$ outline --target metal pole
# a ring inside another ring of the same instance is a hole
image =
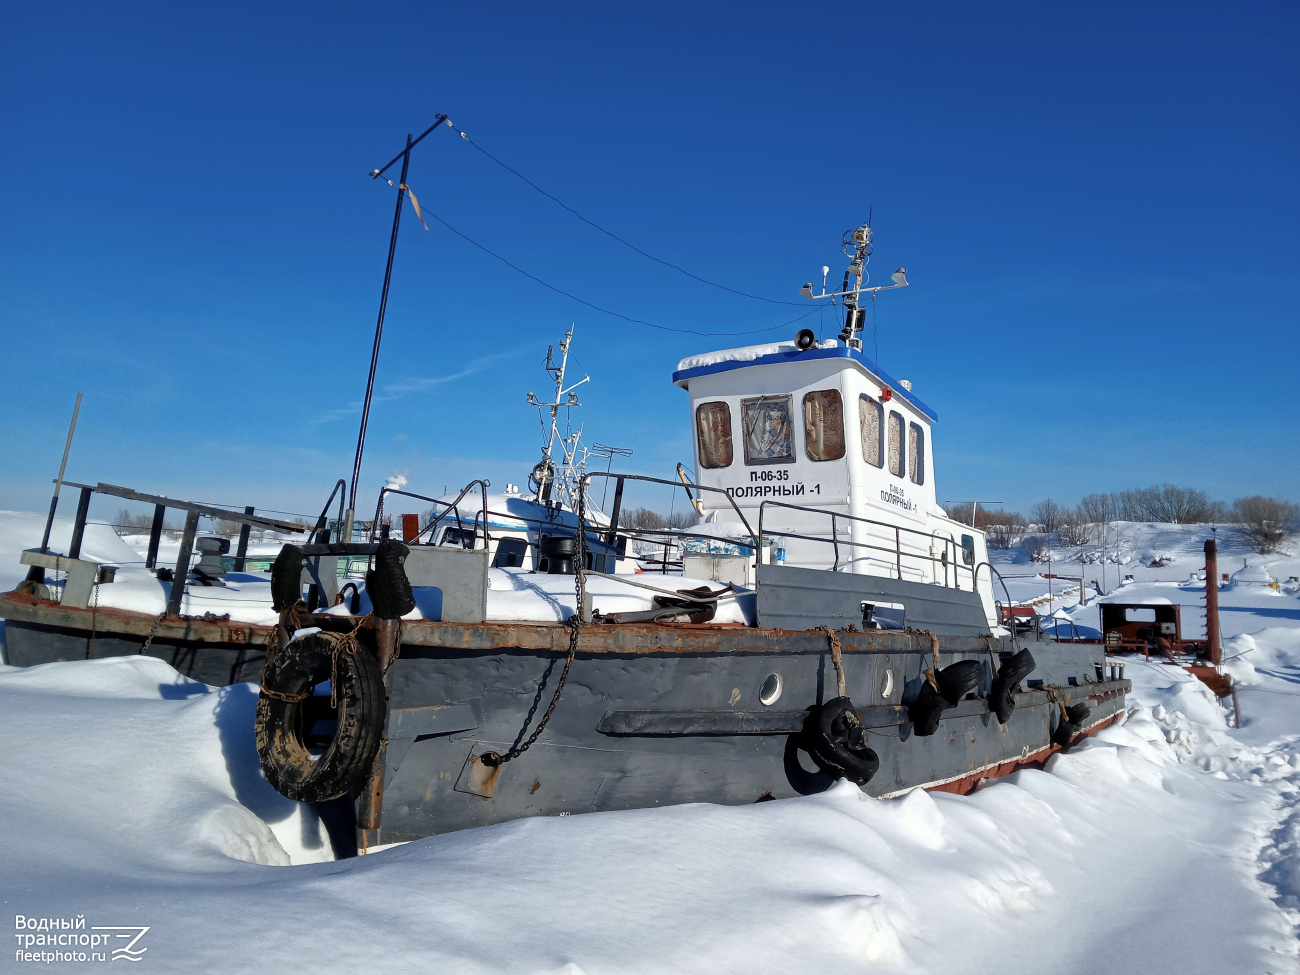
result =
[[[57,479],[54,493],[52,498],[40,549],[41,553],[47,553],[50,534],[68,458],[78,416],[83,394],[78,393]]]
[[[155,569],[163,529],[166,507],[161,504],[156,504],[153,519],[151,525],[150,537],[145,567],[150,570]]]
[[[360,427],[349,496],[349,507],[346,514],[342,542],[350,541],[355,514],[357,490],[379,351],[393,264],[399,229],[412,144],[412,135],[408,133],[406,148],[403,153],[401,173],[384,279]]]
[[[90,502],[95,489],[88,487],[83,487],[80,492],[72,534],[67,555],[71,559],[79,559]]]
[[[196,533],[200,516],[198,511],[188,511],[182,535],[178,559],[174,570],[166,613],[169,616],[177,616],[180,612]]]
[[[1217,668],[1221,663],[1221,654],[1219,624],[1218,589],[1217,545],[1214,539],[1205,541],[1206,573],[1206,634],[1211,663]]]
[[[617,533],[621,510],[625,479],[620,476],[616,481],[616,488],[607,539],[610,545],[617,545]]]
[[[237,572],[245,572],[246,560],[251,528],[250,524],[245,522],[241,527],[236,557],[233,568]],[[244,510],[244,514],[251,515],[255,514],[255,507],[247,506]]]

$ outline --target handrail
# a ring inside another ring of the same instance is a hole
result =
[[[418,536],[435,528],[447,513],[454,511],[458,527],[463,530],[463,524],[458,507],[459,503],[474,486],[478,485],[481,491],[482,501],[480,512],[476,513],[473,525],[474,537],[477,538],[479,530],[479,516],[482,515],[483,523],[482,529],[486,544],[490,544],[491,539],[487,519],[487,488],[491,485],[487,479],[475,479],[465,485],[453,502],[449,503],[440,500],[385,486],[380,492],[375,519],[371,529],[371,541],[373,541],[381,518],[385,497],[391,493],[444,506],[447,510],[440,514],[428,525],[420,531]]]
[[[932,574],[937,581],[938,575],[934,568],[934,562],[940,562],[945,566],[943,586],[947,586],[948,549],[952,550],[953,581],[954,587],[961,590],[959,572],[964,567],[972,576],[972,590],[974,586],[975,568],[962,566],[957,556],[958,547],[955,540],[940,535],[859,516],[772,500],[764,500],[759,505],[759,537],[766,537],[763,524],[767,505],[825,516],[831,518],[831,538],[826,538],[782,531],[781,536],[832,545],[834,553],[833,571],[839,571],[839,544],[846,544],[853,547],[892,553],[895,557],[895,569],[898,578],[902,579],[902,561],[904,554],[911,558],[930,562]],[[894,530],[895,536],[894,548],[846,539],[841,541],[838,530],[837,518]],[[902,532],[941,542],[943,555],[936,557],[931,543],[930,554],[903,553]]]
[[[731,496],[725,489],[690,483],[684,480],[673,481],[649,476],[596,471],[585,474],[580,482],[580,489],[594,477],[615,478],[621,487],[622,482],[629,480],[641,481],[669,486],[675,488],[684,487],[689,497],[690,490],[720,494],[727,499],[741,524],[750,537],[752,544],[747,546],[757,554],[761,548],[760,541],[761,533],[755,534],[753,529]],[[638,530],[662,535],[716,538],[702,533],[664,528]],[[618,524],[612,519],[607,531],[612,537],[618,533]],[[734,544],[746,545],[742,541]]]
[[[996,575],[1003,588],[1008,601],[1008,607],[1013,601],[1002,575],[988,560],[975,565],[973,577],[973,589],[978,593],[978,571],[980,567],[987,566],[992,574]],[[1018,652],[1019,644],[1014,618],[1008,619],[1013,646]],[[1001,625],[1000,613],[997,622]]]
[[[345,479],[339,479],[323,507],[320,515],[317,520],[316,524],[308,538],[307,545],[315,542],[318,535],[327,527],[327,517],[329,508],[337,494],[339,497],[339,512],[337,523],[341,528],[343,524],[344,516],[343,508],[344,496],[341,492],[346,490],[346,483]],[[340,539],[340,541],[350,541],[350,539]]]

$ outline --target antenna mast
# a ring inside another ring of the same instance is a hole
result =
[[[550,412],[550,425],[545,445],[542,449],[542,459],[534,469],[533,478],[538,483],[538,499],[543,502],[550,502],[552,496],[555,480],[556,467],[553,461],[553,448],[558,435],[558,414],[561,406],[572,408],[580,405],[575,390],[591,378],[586,377],[566,389],[564,385],[567,368],[567,361],[574,327],[572,323],[560,344],[561,358],[559,365],[553,363],[553,347],[548,347],[545,369],[553,376],[555,388],[554,400],[550,403],[541,403],[531,391],[527,396],[528,404]],[[578,435],[568,439],[561,438],[561,448],[564,453],[566,467],[571,464]]]
[[[859,299],[862,289],[865,266],[871,255],[872,232],[871,227],[871,210],[867,221],[861,226],[845,234],[842,244],[842,251],[853,259],[846,270],[842,287],[844,294],[845,322],[840,338],[847,345],[861,347],[859,339],[855,339],[855,334],[861,332],[864,326],[865,310],[859,306]],[[854,278],[853,288],[850,292],[850,277]],[[850,245],[855,248],[850,256]]]

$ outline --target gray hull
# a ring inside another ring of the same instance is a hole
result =
[[[394,669],[380,828],[362,837],[368,847],[532,815],[557,815],[694,802],[738,804],[819,792],[832,783],[797,745],[806,709],[838,694],[827,642],[820,634],[744,630],[706,652],[678,649],[578,654],[557,709],[537,744],[493,773],[474,759],[488,750],[502,753],[525,738],[549,703],[564,654],[515,648],[481,651],[404,645]],[[922,785],[966,792],[979,778],[1009,771],[1019,763],[1041,764],[1051,752],[1050,734],[1061,704],[1087,703],[1091,709],[1084,731],[1109,722],[1122,711],[1127,681],[1099,681],[1104,653],[1100,645],[1029,644],[1040,665],[1030,679],[1045,687],[1023,691],[1009,724],[1001,727],[983,700],[969,700],[946,712],[936,735],[914,736],[903,702],[913,698],[934,658],[927,635],[846,635],[842,637],[848,695],[871,731],[868,738],[882,765],[864,791],[884,797]],[[999,641],[989,638],[942,641],[939,665],[973,658],[986,664],[981,693],[987,693]],[[759,703],[759,689],[774,672],[782,678],[783,694],[768,708]]]
[[[530,734],[549,704],[567,653],[569,630],[556,624],[462,624],[419,621],[403,623],[400,654],[392,668],[379,828],[360,833],[363,848],[524,817],[702,802],[738,804],[819,792],[832,784],[798,745],[806,709],[838,695],[827,636],[815,631],[700,626],[596,625],[583,628],[568,682],[549,723],[534,746],[493,772],[474,759],[488,750],[503,753]],[[1081,731],[1096,730],[1122,713],[1128,681],[1103,680],[1104,648],[1095,644],[1026,643],[1038,662],[1008,724],[1000,726],[983,699],[967,699],[945,713],[936,735],[915,736],[906,712],[938,650],[939,667],[970,658],[984,664],[979,696],[986,695],[998,655],[1014,648],[1010,642],[988,637],[888,631],[840,632],[847,689],[881,761],[865,792],[884,797],[919,786],[962,792],[983,778],[1046,761],[1061,706],[1086,702],[1092,710]],[[155,620],[139,614],[99,610],[91,633],[91,612],[8,594],[0,598],[12,664],[23,666],[63,659],[140,653]],[[147,651],[199,680],[218,685],[257,678],[265,648],[275,637],[271,627],[168,617]],[[779,675],[783,691],[768,706],[759,701],[760,689],[771,674]],[[312,623],[344,631],[353,625],[347,618],[315,617]],[[371,642],[370,619],[359,635]]]

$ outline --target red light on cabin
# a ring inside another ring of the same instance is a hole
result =
[[[891,400],[893,393],[892,389],[888,387],[883,387],[880,397],[882,402],[887,402]]]

